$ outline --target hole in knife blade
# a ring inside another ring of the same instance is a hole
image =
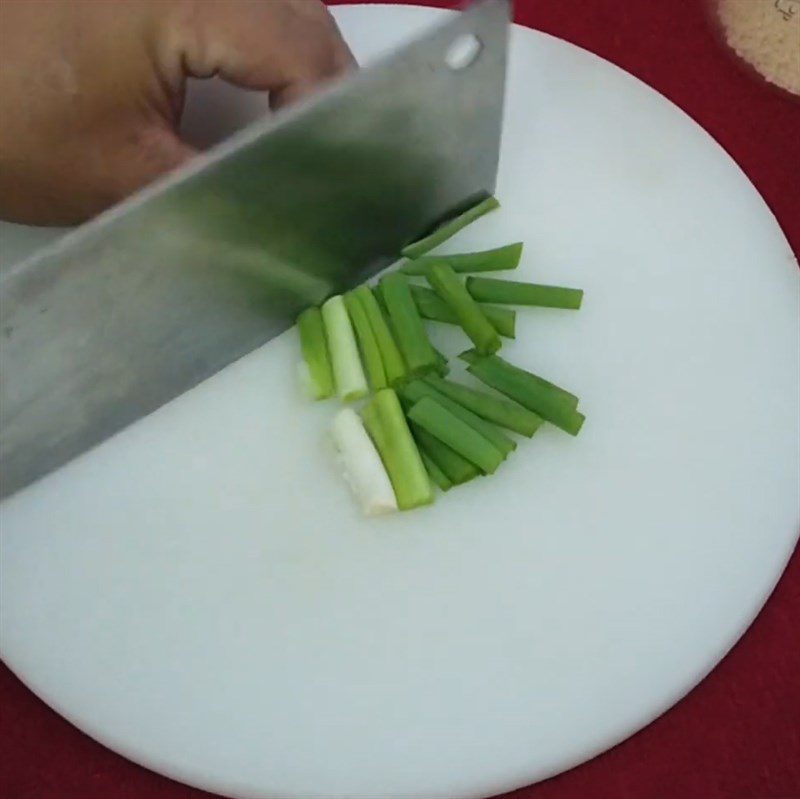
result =
[[[474,34],[464,34],[455,39],[450,45],[445,56],[445,62],[452,70],[462,70],[468,67],[476,61],[482,49],[482,43]]]

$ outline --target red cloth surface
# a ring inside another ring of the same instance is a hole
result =
[[[796,551],[778,586],[755,623],[719,666],[678,705],[627,741],[587,763],[550,780],[508,795],[512,799],[800,799],[800,556]],[[758,188],[782,225],[795,253],[800,252],[800,103],[756,80],[723,50],[709,27],[702,0],[517,0],[516,21],[581,45],[631,72],[679,105],[710,132],[735,159]],[[0,670],[0,797],[7,799],[209,799],[212,794],[185,787],[128,762],[79,732],[32,695],[4,666]],[[417,0],[419,5],[451,5],[434,0]]]

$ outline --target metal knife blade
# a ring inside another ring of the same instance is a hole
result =
[[[258,122],[172,176],[147,189],[0,276],[0,498],[13,493],[144,416],[289,327],[301,308],[358,283],[392,261],[403,244],[494,188],[498,164],[510,0],[480,0],[465,11],[372,66],[323,91],[297,108]],[[446,57],[449,49],[470,34],[480,42],[479,54],[467,67],[456,69]]]

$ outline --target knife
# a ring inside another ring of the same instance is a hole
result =
[[[302,308],[359,283],[396,259],[401,246],[494,190],[498,164],[511,0],[482,0],[382,60],[325,89],[296,107],[254,123],[174,174],[149,187],[30,258],[8,268],[0,276],[0,498],[12,494],[154,410],[287,329]]]

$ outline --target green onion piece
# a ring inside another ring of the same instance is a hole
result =
[[[475,345],[478,352],[482,354],[492,354],[500,348],[501,342],[497,332],[468,292],[463,282],[450,266],[442,262],[436,262],[428,268],[427,279],[440,298],[451,308],[465,332]]]
[[[366,314],[375,338],[377,342],[388,384],[393,386],[404,379],[407,374],[406,367],[383,312],[375,294],[366,286],[361,285],[352,292],[360,303]]]
[[[469,276],[466,283],[467,290],[476,301],[493,303],[535,306],[578,310],[581,306],[584,290],[578,289],[488,278]]]
[[[458,320],[454,312],[439,296],[434,290],[424,286],[411,284],[410,288],[420,314],[423,318],[444,323],[458,325]],[[511,339],[515,338],[515,326],[516,312],[510,309],[497,307],[483,304],[479,304],[480,309],[500,335]]]
[[[347,482],[365,514],[370,516],[396,511],[398,507],[393,488],[377,449],[365,429],[361,418],[353,409],[345,407],[340,410],[334,419],[331,431],[334,443],[340,455],[340,461]]]
[[[426,256],[404,263],[400,270],[409,275],[424,276],[429,265],[437,261],[443,261],[447,263],[458,273],[468,273],[511,270],[518,266],[523,248],[523,242],[518,242],[512,244],[488,250],[470,253],[438,255],[432,257]]]
[[[412,423],[411,426],[414,437],[418,444],[421,451],[427,454],[445,474],[453,485],[460,485],[477,477],[480,473],[475,466],[438,439],[416,424]]]
[[[345,401],[359,399],[368,393],[367,381],[363,370],[353,329],[343,299],[339,294],[325,301],[321,311],[330,351],[338,397]]]
[[[487,357],[490,368],[503,371],[515,375],[516,379],[523,382],[532,382],[537,384],[543,389],[561,395],[573,409],[577,407],[579,399],[576,395],[545,379],[535,374],[515,366],[496,355]],[[480,355],[473,350],[468,350],[457,356],[469,364],[486,357]]]
[[[297,322],[300,338],[302,354],[306,365],[309,388],[314,399],[319,400],[331,397],[334,392],[334,380],[321,312],[318,307],[311,307],[302,312],[299,316]]]
[[[387,307],[385,303],[382,291],[380,286],[376,285],[370,290],[373,296],[381,311],[390,324],[389,313]]]
[[[431,483],[395,392],[391,389],[383,389],[373,396],[362,412],[365,426],[377,448],[388,474],[393,487],[399,508],[405,510],[431,503],[434,499]]]
[[[447,375],[450,371],[447,357],[444,354],[434,347],[437,363],[434,370],[438,375],[443,377]]]
[[[401,389],[401,396],[412,405],[427,396],[433,399],[460,419],[468,424],[497,448],[502,453],[504,458],[516,448],[516,442],[492,424],[456,402],[439,391],[428,381],[415,380],[408,383]],[[436,378],[439,382],[442,378]]]
[[[437,365],[436,354],[429,340],[422,320],[411,293],[407,276],[396,271],[383,277],[380,282],[380,291],[388,311],[392,329],[394,333],[400,350],[411,374],[418,375],[435,369]]]
[[[487,358],[478,358],[468,367],[468,371],[483,382],[499,391],[573,436],[578,434],[585,420],[584,415],[577,411],[570,398],[550,388],[534,376],[499,359],[495,362]]]
[[[349,292],[343,296],[345,305],[355,332],[370,388],[376,391],[387,387],[387,379],[379,347],[365,311],[354,292]]]
[[[469,425],[430,397],[424,397],[413,405],[408,415],[411,420],[475,465],[485,474],[492,474],[503,461],[503,454],[484,437]]]
[[[482,216],[499,207],[500,203],[494,196],[485,199],[460,215],[443,224],[429,235],[404,247],[401,251],[402,255],[409,258],[417,258],[453,236],[462,229]]]
[[[423,463],[432,481],[444,492],[453,487],[453,484],[447,476],[427,453],[422,447],[420,453]]]
[[[424,382],[442,394],[478,416],[495,424],[530,438],[534,435],[544,421],[539,415],[517,404],[435,376],[425,376]]]

